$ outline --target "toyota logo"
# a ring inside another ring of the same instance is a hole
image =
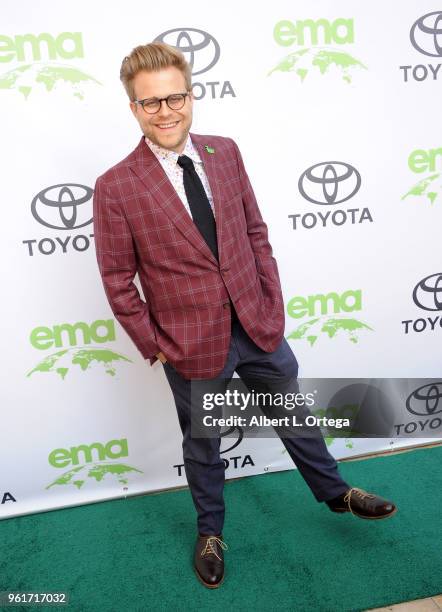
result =
[[[40,224],[53,229],[71,230],[83,227],[91,223],[92,219],[89,206],[82,206],[90,201],[94,191],[89,187],[79,184],[71,184],[59,184],[48,187],[37,194],[32,201],[31,206],[31,211],[34,217]]]
[[[352,166],[343,162],[332,161],[328,162],[321,162],[305,170],[298,180],[298,188],[302,196],[310,202],[322,205],[329,205],[341,203],[347,201],[355,195],[359,189],[361,184],[361,177],[358,171]]]
[[[184,55],[186,59],[192,68],[192,75],[197,75],[205,72],[212,68],[217,62],[220,56],[220,48],[219,44],[213,36],[202,30],[194,28],[177,28],[161,33],[155,40],[155,42],[162,42],[178,48]]]
[[[430,311],[438,311],[442,310],[442,273],[437,273],[429,276],[420,281],[415,287],[413,291],[413,299],[416,305],[422,309]]]
[[[238,426],[233,426],[228,429],[220,434],[221,439],[230,436],[237,430],[238,437],[233,439],[233,443],[229,446],[220,451],[220,454],[223,454],[236,448],[241,442],[244,436],[244,433],[242,428]]]
[[[442,386],[442,382],[437,382],[424,385],[411,393],[406,401],[406,406],[409,412],[420,416],[435,415],[442,412]]]
[[[412,44],[416,50],[425,55],[433,57],[442,57],[442,11],[436,11],[427,14],[419,18],[412,26],[410,32],[410,39]]]

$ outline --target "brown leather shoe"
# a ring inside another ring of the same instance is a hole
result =
[[[370,519],[381,519],[389,517],[396,513],[397,509],[393,503],[381,497],[368,493],[362,489],[354,487],[343,494],[331,500],[326,501],[331,511],[339,513],[349,512],[361,518]]]
[[[223,580],[224,576],[224,561],[223,550],[228,548],[222,539],[222,535],[217,536],[211,535],[199,535],[196,542],[194,557],[194,568],[197,576],[204,586],[211,588],[215,588],[219,587]]]

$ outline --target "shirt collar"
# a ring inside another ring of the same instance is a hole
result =
[[[179,154],[175,152],[168,149],[162,147],[154,143],[145,135],[145,141],[158,160],[159,161],[168,161],[173,164],[176,164]],[[194,162],[202,164],[202,161],[191,139],[190,135],[188,135],[185,146],[183,150],[182,155],[186,155]]]

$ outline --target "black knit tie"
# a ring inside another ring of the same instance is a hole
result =
[[[183,178],[184,188],[191,212],[193,220],[199,231],[217,260],[218,260],[218,252],[215,219],[207,195],[191,159],[188,156],[182,155],[178,157],[177,163],[183,170]]]

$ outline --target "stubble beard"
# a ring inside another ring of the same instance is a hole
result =
[[[168,150],[174,150],[178,147],[182,147],[186,142],[188,135],[190,131],[191,123],[184,131],[183,131],[173,140],[165,138],[163,139],[157,139],[156,135],[154,134],[145,133],[144,135],[157,145]],[[161,134],[158,135],[161,137]]]

